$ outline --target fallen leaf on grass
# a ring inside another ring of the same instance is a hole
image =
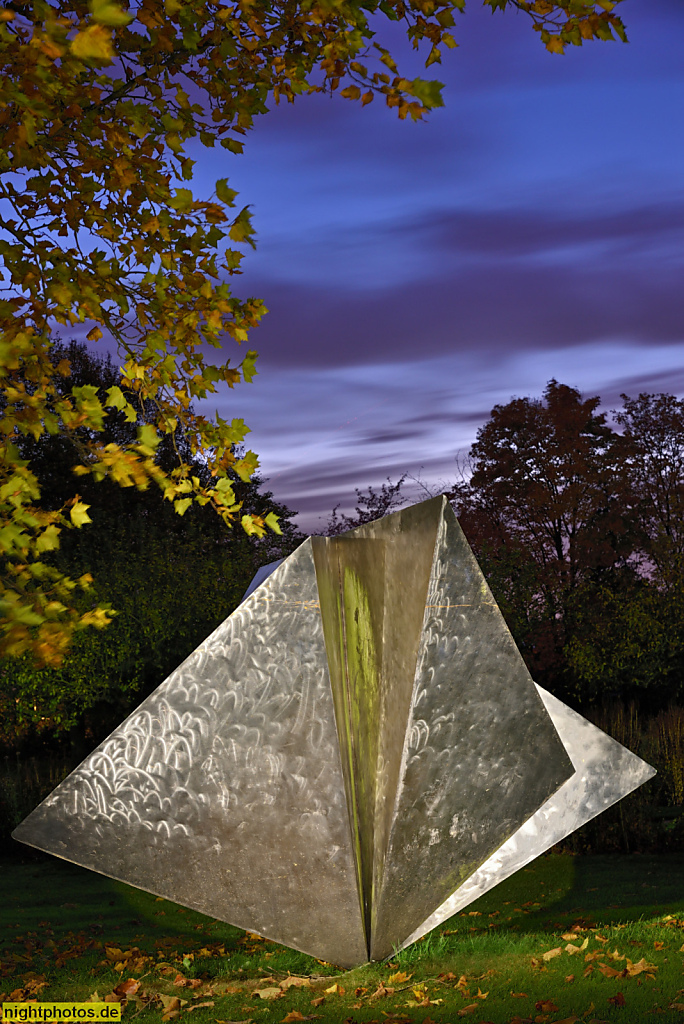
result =
[[[556,957],[561,955],[562,951],[561,947],[556,947],[542,954],[542,959],[547,962]]]
[[[585,938],[581,945],[578,946],[570,942],[569,941],[565,947],[565,951],[570,955],[575,955],[576,953],[584,951],[588,945],[588,938]]]
[[[527,994],[522,992],[518,993],[515,993],[511,991],[510,996],[514,998],[528,998]]]
[[[215,1005],[214,1001],[206,1001],[197,1003],[189,1007],[185,1012],[191,1012],[199,1008],[206,1007],[212,1007]]]
[[[319,1006],[323,1004],[325,1001],[325,996],[320,996],[311,1000],[311,1005],[315,1006]]]
[[[409,981],[413,974],[408,974],[401,971],[397,971],[389,976],[387,980],[387,985],[392,985],[403,984]]]
[[[644,972],[653,976],[652,972],[658,971],[656,965],[649,963],[643,958],[636,963],[632,963],[628,958],[626,962],[627,965],[625,969],[627,977],[632,978]]]
[[[12,991],[9,997],[9,1001],[14,1002],[37,1002],[37,999],[28,999],[25,994],[24,989],[19,988]]]
[[[292,1022],[306,1021],[316,1019],[321,1016],[316,1014],[304,1015],[296,1010],[291,1010],[282,1020],[282,1024],[292,1024]]]
[[[134,979],[127,979],[122,981],[114,988],[113,992],[123,998],[127,998],[135,995],[140,987],[140,982]]]
[[[262,989],[258,989],[253,992],[253,996],[268,1001],[276,999],[283,996],[283,990],[279,987],[267,987]]]
[[[333,983],[330,987],[323,991],[327,994],[338,994],[341,996],[345,994],[345,989],[337,983]]]
[[[664,949],[664,945],[665,945],[663,941],[654,941],[654,949],[659,950],[660,950]]]
[[[162,995],[160,997],[164,1005],[164,1012],[161,1018],[163,1022],[166,1022],[173,1019],[179,1015],[182,1004],[187,1001],[182,1001],[177,997],[166,997]]]
[[[599,964],[597,968],[602,975],[607,978],[612,978],[624,976],[625,972],[616,970],[608,965]]]
[[[466,975],[461,975],[458,980],[454,987],[456,990],[460,991],[464,998],[469,995],[469,991],[467,987],[467,980]]]
[[[565,981],[566,983],[570,983],[574,981],[575,980],[575,976],[574,974],[570,974],[565,977]]]
[[[304,987],[311,988],[311,983],[309,978],[293,976],[291,975],[279,983],[282,990],[285,991],[292,987]]]
[[[621,1007],[625,1006],[625,999],[622,993],[618,992],[614,997],[608,997],[608,1002],[613,1005],[617,1007]]]
[[[200,979],[190,979],[177,972],[173,982],[174,987],[181,987],[193,989],[201,987],[203,983]]]
[[[559,1009],[552,1000],[542,1000],[535,1003],[535,1009],[542,1013],[550,1013],[555,1012]]]
[[[478,1009],[478,1003],[473,1003],[457,1011],[458,1015],[459,1016],[463,1017],[473,1013]]]
[[[393,987],[387,987],[380,981],[376,990],[370,995],[369,999],[377,999],[393,995],[395,991]]]

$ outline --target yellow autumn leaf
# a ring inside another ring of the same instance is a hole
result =
[[[114,58],[114,53],[111,30],[101,25],[95,24],[89,26],[75,36],[70,45],[70,50],[74,56],[85,61],[94,60],[100,60],[111,62]]]
[[[88,6],[93,16],[94,21],[100,24],[115,27],[126,25],[132,21],[133,17],[121,8],[117,3],[111,2],[111,0],[89,0]]]
[[[387,980],[387,985],[394,985],[394,986],[408,982],[413,975],[401,971],[397,971],[389,976]],[[269,521],[269,517],[273,515],[272,513],[267,516],[265,521],[270,525]]]
[[[544,961],[548,961],[556,957],[561,955],[562,951],[561,947],[557,947],[542,954],[542,958]]]
[[[91,523],[92,521],[88,515],[86,510],[91,506],[78,501],[73,506],[70,511],[70,517],[73,524],[78,528],[87,523]]]
[[[281,997],[283,994],[282,990],[278,987],[266,987],[266,988],[255,990],[253,994],[263,1000],[269,1001]]]

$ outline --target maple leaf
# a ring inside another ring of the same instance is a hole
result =
[[[616,970],[608,965],[599,965],[598,968],[599,972],[605,977],[609,978],[613,978],[622,976],[626,973],[623,971]]]
[[[567,944],[565,947],[565,951],[570,955],[575,955],[576,953],[584,951],[588,945],[588,938],[585,938],[581,945],[579,946],[569,942]]]
[[[85,60],[95,60],[110,63],[114,58],[114,50],[112,40],[112,33],[105,27],[98,24],[89,26],[75,36],[70,45],[71,52],[75,57]]]
[[[256,989],[253,993],[254,996],[266,1001],[270,1001],[282,997],[284,993],[280,987],[266,987],[262,989]]]
[[[288,977],[279,983],[281,988],[285,991],[292,987],[305,988],[311,988],[311,982],[309,978],[288,975]]]
[[[389,975],[386,983],[390,986],[394,986],[404,984],[409,981],[413,974],[408,974],[402,971],[397,971]]]
[[[621,1007],[625,1006],[626,1001],[623,994],[619,992],[614,996],[608,998],[608,1002],[617,1007]]]
[[[140,981],[133,979],[126,979],[118,984],[114,990],[116,994],[126,998],[135,995],[138,991],[140,987]]]

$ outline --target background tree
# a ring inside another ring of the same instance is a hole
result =
[[[83,498],[88,504],[93,528],[68,533],[60,547],[44,555],[47,564],[69,576],[88,575],[96,580],[76,604],[81,613],[97,605],[113,604],[116,614],[108,630],[79,632],[59,667],[37,667],[29,656],[0,660],[0,744],[15,750],[43,745],[68,733],[79,754],[99,740],[200,643],[237,606],[256,569],[267,560],[289,554],[304,538],[290,521],[296,513],[275,501],[256,474],[249,482],[234,481],[236,496],[247,514],[261,515],[268,506],[280,516],[283,531],[260,538],[231,530],[209,509],[192,503],[180,517],[157,489],[123,488],[107,478],[97,482],[90,476],[83,481]],[[73,467],[79,461],[79,429],[70,436],[46,434],[24,440],[22,454],[29,455],[41,490],[41,505],[47,509],[61,506]],[[57,355],[70,359],[73,385],[94,387],[98,395],[121,380],[111,361],[92,355],[84,344],[59,345]],[[122,416],[107,418],[103,433],[105,443],[132,429]],[[201,478],[208,470],[197,456],[192,461],[193,472]],[[156,452],[157,462],[168,456],[165,437]]]
[[[599,397],[583,400],[578,391],[550,381],[543,400],[517,399],[495,408],[470,451],[472,476],[454,489],[454,508],[534,678],[571,703],[590,704],[612,699],[635,702],[652,711],[684,697],[684,591],[680,566],[683,513],[684,459],[682,403],[670,395],[640,395],[636,401],[623,395],[624,409],[613,414],[621,435],[607,425],[605,415],[596,415]]]
[[[671,394],[641,394],[634,400],[623,394],[623,409],[614,412],[615,421],[623,428],[624,473],[629,483],[629,512],[635,526],[632,573],[623,572],[618,580],[607,578],[583,595],[582,606],[577,608],[577,630],[565,654],[581,688],[594,694],[619,694],[625,699],[646,699],[652,711],[684,696],[684,583],[682,575],[684,548],[684,403]]]
[[[645,570],[654,576],[659,584],[669,589],[678,585],[684,566],[684,402],[669,394],[641,394],[635,400],[623,393],[623,409],[614,413],[616,422],[623,428],[635,514],[642,531],[642,554],[645,560]]]
[[[684,697],[684,579],[682,572],[682,547],[684,540],[684,403],[673,396],[641,394],[637,400],[623,395],[623,409],[612,413],[621,433],[607,423],[598,396],[583,399],[578,390],[551,380],[541,399],[517,398],[494,408],[488,421],[479,430],[459,482],[444,488],[532,675],[560,697],[575,704],[600,704],[608,700],[633,701],[652,712]],[[369,487],[367,498],[357,490],[357,516],[330,517],[329,532],[340,532],[379,517],[406,502],[400,493],[406,474],[395,484],[384,485],[381,494]],[[438,492],[421,485],[427,497]]]
[[[255,115],[267,111],[266,100],[340,89],[342,96],[367,104],[378,94],[402,117],[419,118],[441,103],[440,82],[402,78],[389,51],[373,40],[368,16],[383,13],[389,20],[404,20],[413,46],[428,40],[427,66],[441,59],[440,47],[457,45],[449,30],[465,0],[339,0],[206,2],[197,0],[140,0],[128,10],[109,0],[6,0],[0,15],[0,195],[10,212],[0,218],[3,296],[0,302],[0,365],[5,399],[0,420],[0,552],[5,560],[0,582],[1,652],[31,651],[45,664],[59,664],[72,633],[90,624],[107,624],[104,608],[80,615],[72,601],[76,582],[47,568],[42,555],[58,546],[62,529],[87,523],[87,511],[75,492],[61,508],[42,509],[35,473],[19,456],[18,438],[89,428],[79,472],[139,486],[157,485],[180,512],[191,502],[212,507],[229,526],[239,517],[247,533],[277,529],[277,517],[244,514],[232,488],[230,469],[246,481],[258,466],[255,453],[234,454],[248,432],[243,420],[209,419],[190,410],[194,401],[254,375],[255,351],[248,351],[239,366],[214,365],[205,353],[227,336],[241,344],[266,311],[260,299],[235,297],[223,277],[240,273],[241,251],[230,247],[218,252],[219,242],[255,244],[247,206],[235,213],[236,193],[221,178],[210,201],[199,201],[189,188],[170,188],[171,175],[190,182],[194,163],[184,154],[184,143],[198,136],[203,145],[239,153]],[[550,52],[591,39],[626,38],[610,0],[485,0],[494,10],[510,4],[528,13]],[[92,323],[87,339],[113,338],[124,365],[123,389],[113,386],[102,400],[85,384],[66,393],[54,385],[69,372],[68,362],[51,358],[52,324],[70,325]],[[174,439],[179,425],[193,455],[203,455],[210,474],[205,482],[177,450],[173,469],[153,458],[162,437]],[[100,433],[112,409],[137,427],[134,441],[104,443]],[[368,56],[380,58],[375,71],[362,62]]]
[[[340,534],[364,524],[381,518],[405,504],[407,499],[399,493],[407,474],[404,474],[394,485],[388,476],[388,484],[383,483],[379,492],[375,491],[373,487],[368,487],[366,495],[362,493],[360,489],[355,489],[357,502],[355,516],[348,516],[344,514],[338,514],[339,503],[333,510],[323,533],[327,536],[332,536]]]

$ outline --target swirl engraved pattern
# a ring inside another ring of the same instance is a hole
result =
[[[17,838],[202,911],[341,964],[367,959],[334,715],[310,541],[305,541],[24,822]]]
[[[537,685],[537,689],[571,758],[575,771],[569,780],[531,817],[432,914],[402,944],[403,949],[468,905],[597,815],[640,786],[656,773],[651,766]]]
[[[572,765],[450,507],[446,505],[440,522],[429,585],[410,710],[378,916],[381,923],[373,937],[372,953],[375,959],[389,954],[512,834],[573,773]]]

